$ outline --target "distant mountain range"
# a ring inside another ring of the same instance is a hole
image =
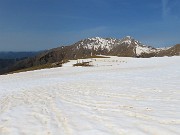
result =
[[[38,54],[40,52],[0,52],[0,71],[9,67],[13,66],[16,62],[26,59],[30,57],[32,57]]]
[[[0,59],[18,59],[30,57],[37,55],[39,52],[0,52]]]
[[[180,55],[180,44],[178,44],[174,46],[166,48],[156,48],[142,44],[142,43],[129,36],[127,36],[122,39],[108,38],[103,38],[97,37],[93,38],[89,38],[76,42],[76,43],[69,46],[63,46],[46,51],[40,53],[33,57],[28,58],[17,62],[14,65],[7,68],[0,73],[5,73],[23,69],[35,66],[43,65],[45,64],[59,62],[68,61],[66,60],[84,58],[97,55],[111,55],[123,57],[141,57],[145,58],[152,57],[156,57],[169,56]]]

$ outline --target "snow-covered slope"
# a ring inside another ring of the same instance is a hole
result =
[[[79,43],[79,46],[81,46],[85,49],[95,50],[97,51],[98,49],[102,50],[106,50],[105,49],[109,51],[112,49],[115,44],[116,39],[108,38],[110,39],[108,39],[97,37],[93,38],[90,38],[83,40]]]
[[[180,78],[180,57],[169,57],[142,59],[128,58],[115,57],[108,58],[80,60],[78,61],[92,61],[94,66],[95,67],[72,67],[72,64],[77,62],[75,60],[65,64],[62,68],[46,69],[37,71],[33,71],[10,75],[0,76],[0,135],[148,135],[180,135],[180,86],[179,82]]]
[[[115,47],[119,46],[119,49],[122,46],[127,48],[131,47],[135,54],[132,56],[139,56],[143,53],[149,54],[150,53],[156,53],[162,50],[163,49],[158,49],[148,46],[144,45],[140,42],[129,36],[126,37],[121,39],[107,38],[103,38],[97,37],[93,38],[89,38],[82,40],[81,41],[76,43],[76,49],[83,48],[89,50],[102,51],[106,50],[108,52],[113,53],[111,52],[114,48]]]
[[[136,48],[136,55],[139,56],[143,53],[148,53],[146,54],[151,53],[155,53],[160,51],[162,49],[158,49],[160,50],[154,48],[142,45],[141,46],[137,45]]]

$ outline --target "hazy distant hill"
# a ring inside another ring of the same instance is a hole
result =
[[[40,52],[0,52],[0,73],[1,73],[7,70],[7,68],[9,68],[13,66],[13,65],[19,61],[21,61],[28,58],[32,57],[38,54]]]
[[[0,69],[2,69],[14,64],[15,63],[15,59],[0,59]]]
[[[17,59],[25,57],[31,57],[36,55],[40,52],[0,52],[0,59]]]

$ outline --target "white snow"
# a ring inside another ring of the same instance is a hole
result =
[[[132,39],[134,39],[130,36],[126,36],[125,38],[121,40],[121,44],[124,44],[122,43],[129,45],[132,43]]]
[[[90,42],[91,43],[83,44],[83,42],[81,42],[81,45],[83,45],[83,48],[92,50],[92,49],[97,51],[100,47],[101,50],[107,49],[106,50],[110,51],[113,47],[114,44],[116,40],[114,39],[106,39],[98,37],[94,37],[96,38],[88,38],[88,39]]]
[[[72,67],[72,64],[77,62],[75,61],[71,61],[60,68],[46,69],[15,74],[0,76],[0,135],[179,135],[180,133],[180,57],[144,58],[123,58],[114,56],[110,58],[92,59],[88,59],[83,61],[93,61],[94,67]]]
[[[138,56],[142,54],[143,53],[148,53],[157,52],[161,50],[150,48],[152,47],[142,46],[136,45],[136,53]]]
[[[126,36],[126,38],[131,39],[133,37],[129,36]]]
[[[163,50],[167,50],[173,47],[164,47],[162,48],[155,48],[159,51]]]
[[[128,40],[121,42],[129,45],[131,44],[131,40]]]

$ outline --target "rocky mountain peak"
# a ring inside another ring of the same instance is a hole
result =
[[[76,49],[82,48],[87,50],[102,51],[107,51],[107,52],[111,51],[114,47],[118,46],[122,46],[124,45],[128,47],[132,47],[135,48],[137,46],[145,47],[144,45],[139,42],[139,41],[134,39],[134,38],[130,36],[127,36],[121,39],[109,38],[104,38],[98,37],[88,38],[80,41],[75,44],[76,45]]]
[[[93,38],[88,38],[80,41],[76,43],[77,48],[81,48],[81,47],[85,49],[92,50],[97,50],[95,51],[100,50],[106,50],[110,51],[115,44],[116,39],[110,38],[103,38],[99,37],[95,37]]]
[[[142,45],[139,41],[130,36],[125,36],[127,37],[122,38],[120,43],[124,45],[133,46]]]
[[[126,40],[130,40],[134,39],[134,38],[130,36],[127,36],[122,39]]]

